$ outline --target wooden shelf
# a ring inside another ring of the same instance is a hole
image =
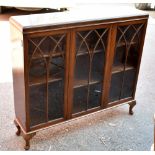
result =
[[[79,80],[75,79],[74,83],[74,87],[72,88],[78,88],[83,87],[88,85],[88,80],[87,79],[83,79]],[[90,81],[89,84],[89,85],[98,84],[96,83],[101,83],[101,81],[96,79],[94,79]]]
[[[29,86],[31,86],[43,84],[47,83],[47,80],[45,74],[44,76],[32,77],[29,78]],[[62,77],[62,72],[58,73],[60,74],[56,74],[58,75],[54,77],[50,76],[52,77],[49,76],[48,80],[48,84],[50,82],[56,82],[64,79]]]
[[[123,42],[120,42],[117,46],[117,47],[121,47],[127,45]],[[130,45],[136,45],[138,43],[136,42],[131,42]],[[128,41],[127,44],[128,45],[129,45]]]
[[[44,55],[39,54],[35,54],[32,58],[33,59],[41,59],[42,57],[45,58],[49,58],[51,56],[48,54],[42,54]],[[65,52],[55,52],[57,53],[53,53],[52,56],[53,57],[59,57],[63,55],[65,56]],[[46,52],[45,51],[45,53],[46,53]]]
[[[118,73],[124,71],[124,65],[120,64],[122,65],[114,66],[112,68],[112,74]],[[135,69],[134,67],[130,65],[126,65],[125,67],[125,71]]]
[[[87,52],[79,51],[76,56],[81,56],[89,54],[87,50]],[[100,53],[104,51],[103,49],[98,49],[100,50],[95,50],[93,53],[95,54]],[[93,50],[94,49],[90,50],[93,51]]]

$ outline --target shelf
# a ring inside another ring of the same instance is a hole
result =
[[[88,51],[86,52],[79,51],[76,56],[81,56],[89,54]],[[103,52],[105,50],[103,49],[98,49],[100,50],[96,50],[93,52],[94,54]],[[93,51],[93,50],[94,49],[90,50]]]
[[[122,63],[121,65],[115,66],[112,67],[112,74],[118,73],[124,71],[124,65]],[[125,67],[125,71],[134,69],[136,68],[130,65],[126,65]]]
[[[43,56],[42,55],[38,53],[33,56],[32,59],[41,59],[42,57],[44,58],[49,58],[50,56],[48,53],[47,55],[45,51],[45,55],[44,53]],[[66,52],[55,52],[57,53],[53,53],[52,56],[53,57],[59,57],[66,54],[64,53]]]
[[[41,84],[45,84],[47,82],[45,74],[44,76],[32,77],[29,78],[29,86],[40,85]],[[63,80],[62,72],[60,72],[60,73],[55,76],[56,77],[51,76],[51,78],[49,75],[48,82],[56,82],[62,80]]]
[[[72,88],[78,88],[83,87],[88,85],[88,81],[87,79],[83,79],[79,80],[75,79],[74,82],[74,87]],[[96,83],[101,83],[101,81],[96,79],[93,79],[93,80],[89,82],[89,85],[98,84]]]
[[[117,46],[117,47],[121,47],[126,45],[125,42],[120,42]],[[136,45],[138,43],[136,42],[131,42],[130,45]],[[129,45],[129,42],[127,42],[127,45]]]

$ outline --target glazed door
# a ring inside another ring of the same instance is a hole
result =
[[[75,38],[74,43],[73,51],[74,51],[72,59],[72,66],[73,64],[72,73],[72,85],[71,89],[73,94],[72,93],[71,104],[71,115],[74,116],[83,114],[96,109],[101,108],[102,102],[103,93],[104,77],[105,60],[107,49],[107,43],[109,31],[109,28],[99,26],[101,27],[97,28],[91,28],[79,29],[73,32],[73,38]]]
[[[46,123],[57,120],[61,120],[65,119],[66,115],[66,99],[65,101],[66,95],[65,90],[67,86],[66,78],[67,74],[67,65],[66,60],[68,56],[68,52],[69,34],[63,31],[64,32],[58,32],[55,34],[42,35],[32,36],[28,38],[28,78],[28,84],[29,82],[28,88],[29,92],[28,96],[29,110],[29,117],[30,115],[29,121],[30,127],[34,127],[34,126]]]
[[[144,36],[145,30],[145,23],[143,22],[137,22],[139,23],[134,23],[118,25],[116,33],[116,38],[114,54],[112,66],[111,77],[110,87],[109,98],[109,104],[114,102],[117,101],[125,99],[133,99],[134,97],[135,90],[137,79],[139,67],[141,56],[142,49],[141,45],[143,45]]]

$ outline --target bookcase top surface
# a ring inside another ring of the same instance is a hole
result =
[[[125,6],[115,7],[105,7],[101,6],[103,7],[97,7],[81,9],[72,9],[69,11],[61,12],[47,13],[39,14],[25,15],[13,16],[10,18],[10,22],[16,24],[14,25],[18,25],[18,29],[20,26],[20,29],[26,29],[38,27],[49,26],[54,26],[67,24],[71,24],[87,22],[98,21],[111,20],[115,20],[123,18],[131,18],[143,16],[148,16],[148,13],[138,10],[134,8]]]

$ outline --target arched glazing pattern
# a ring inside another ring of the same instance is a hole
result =
[[[78,113],[90,109],[101,106],[101,100],[104,72],[105,58],[105,54],[107,46],[108,30],[107,28],[103,29],[104,28],[100,29],[90,30],[76,32],[76,50],[75,59],[74,78],[74,82],[73,103],[73,107],[72,112],[74,113]]]
[[[144,24],[134,24],[130,25],[124,26],[119,26],[117,29],[117,33],[115,50],[115,54],[113,64],[112,73],[111,84],[109,100],[110,102],[118,100],[125,98],[132,97],[133,95],[134,88],[134,84],[136,79],[136,75],[139,55],[139,50],[140,46],[141,36],[143,32]]]
[[[64,83],[65,67],[65,63],[66,41],[66,34],[57,34],[59,35],[43,36],[35,38],[29,38],[28,42],[29,42],[28,52],[29,58],[29,96],[30,122],[30,126],[32,126],[36,125],[56,119],[65,117],[64,116]]]

